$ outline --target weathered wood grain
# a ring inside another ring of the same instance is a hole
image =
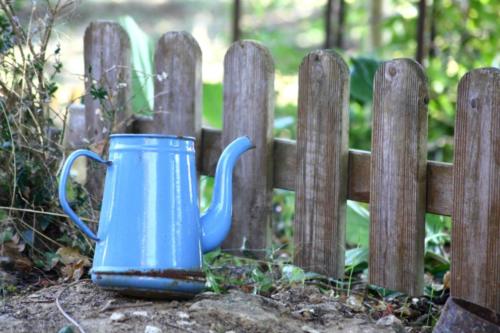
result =
[[[452,164],[433,161],[427,161],[427,185],[426,212],[436,214],[450,216],[452,207]],[[356,150],[350,149],[349,155],[348,199],[361,202],[369,203],[370,195],[369,181],[370,177],[370,166],[371,154],[367,151]]]
[[[71,104],[68,108],[67,123],[64,131],[63,144],[64,150],[67,156],[74,150],[86,148],[89,142],[86,136],[85,111],[85,106],[82,104]],[[71,177],[81,184],[85,184],[87,173],[87,159],[81,158],[75,161],[72,168],[72,174],[76,169],[76,176]]]
[[[427,165],[427,204],[426,211],[435,214],[451,216],[453,195],[452,190],[452,164],[433,161],[428,160]],[[275,138],[273,146],[273,165],[274,169],[273,176],[273,187],[286,190],[295,191],[295,183],[297,151],[295,141]],[[362,202],[369,203],[370,172],[371,152],[351,149],[349,153],[348,174],[348,186],[347,199]],[[215,172],[215,167],[221,152],[220,140],[221,131],[213,129],[203,128],[201,149],[204,153],[200,172],[205,175],[213,176]]]
[[[424,260],[425,219],[426,192],[427,114],[428,90],[425,76],[421,67],[414,60],[398,59],[383,63],[375,75],[374,90],[372,143],[370,185],[370,243],[369,282],[389,289],[401,291],[411,295],[423,294]]]
[[[370,169],[371,157],[370,152],[355,150],[350,150],[348,164],[348,199],[364,202],[369,202],[370,194]]]
[[[455,149],[453,183],[454,188],[452,237],[451,292],[453,296],[462,298],[500,312],[500,70],[492,68],[472,70],[462,78],[459,84],[455,132]]]
[[[131,121],[130,96],[130,80],[131,76],[130,57],[130,44],[129,37],[119,24],[106,21],[98,21],[90,24],[85,31],[84,48],[85,90],[84,103],[86,111],[87,138],[95,147],[99,147],[111,132],[123,132],[127,130]],[[99,100],[99,96],[104,97]]]
[[[275,138],[273,146],[273,165],[274,169],[273,174],[273,187],[288,190],[295,190],[296,179],[297,149],[296,142],[292,140]]]
[[[434,161],[427,161],[427,183],[426,212],[441,215],[451,216],[453,201],[453,188],[452,177],[453,165],[449,163],[438,162]]]
[[[340,56],[331,51],[322,50],[309,53],[302,62],[299,73],[299,99],[297,143],[296,184],[294,233],[294,260],[295,264],[308,270],[339,278],[343,277],[345,262],[345,237],[347,178],[349,117],[348,112],[349,90],[349,69]]]
[[[201,117],[202,87],[201,68],[202,56],[200,48],[195,39],[188,32],[167,32],[158,41],[155,54],[155,70],[156,76],[154,80],[155,84],[154,113],[152,119],[142,118],[137,121],[137,131],[141,133],[152,133],[194,137],[201,141]]]
[[[81,104],[73,104],[69,106],[68,111],[67,121],[64,133],[63,145],[66,150],[70,151],[86,147],[89,141],[86,137],[86,113],[85,106]]]
[[[270,228],[272,209],[272,199],[273,171],[272,167],[274,94],[274,63],[268,50],[256,42],[248,41],[239,41],[232,44],[227,52],[224,61],[224,121],[221,142],[224,147],[237,137],[248,134],[257,148],[244,154],[235,169],[233,181],[233,223],[230,234],[222,246],[227,250],[242,249],[259,256],[265,254],[265,250],[270,244]]]
[[[118,23],[104,21],[98,21],[90,23],[85,32],[84,45],[85,94],[84,98],[85,110],[86,137],[89,141],[89,148],[100,154],[107,155],[107,144],[110,133],[119,133],[128,132],[132,123],[130,104],[130,88],[131,78],[130,55],[130,43],[128,35]],[[89,163],[86,187],[91,197],[94,208],[99,206],[103,187],[104,167],[95,163]]]
[[[203,157],[202,160],[200,173],[204,175],[215,176],[215,172],[218,160],[222,152],[221,136],[222,132],[219,130],[206,128],[202,128],[202,138],[201,149]]]

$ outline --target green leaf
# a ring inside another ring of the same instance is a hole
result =
[[[203,83],[203,118],[206,123],[211,127],[219,129],[222,129],[223,95],[223,88],[221,83]]]
[[[13,232],[9,229],[5,230],[0,233],[0,244],[2,244],[11,240],[13,236]]]
[[[351,75],[350,93],[351,99],[360,103],[360,104],[364,104],[371,103],[373,94],[373,81],[376,71],[380,64],[377,60],[370,58],[365,58],[361,57],[359,58],[351,58],[352,68]]]
[[[217,258],[218,259],[220,257],[222,252],[221,252],[220,248],[218,248],[214,250],[203,255],[203,265],[208,269],[210,265],[213,265]]]
[[[49,96],[53,97],[55,93],[58,89],[58,87],[56,83],[54,82],[47,82],[46,88]]]
[[[354,246],[363,247],[368,247],[369,241],[369,213],[367,209],[362,206],[362,204],[352,201],[348,201],[347,206],[347,221],[346,240],[347,244]]]
[[[450,234],[451,226],[451,219],[448,217],[441,216],[430,214],[426,214],[426,221],[425,230],[426,228],[425,247],[426,251],[429,251],[439,255],[443,254],[442,246],[448,244],[451,240]]]
[[[50,252],[48,251],[44,253],[44,263],[43,268],[47,271],[48,271],[54,268],[59,262],[60,257],[54,252]]]
[[[106,90],[102,87],[92,84],[91,86],[90,93],[93,99],[101,101],[105,99],[107,96],[108,95]]]
[[[426,251],[424,259],[425,265],[425,271],[430,273],[436,276],[436,275],[443,276],[445,272],[447,272],[450,268],[450,264],[449,260],[442,256],[436,253],[430,251]]]
[[[125,16],[118,19],[119,24],[125,29],[130,38],[131,44],[132,83],[132,104],[133,112],[139,114],[149,114],[153,111],[154,91],[154,75],[153,66],[154,42],[137,24],[133,18],[129,16]]]
[[[206,274],[206,287],[211,290],[215,293],[220,293],[224,290],[223,285],[222,276],[218,276],[210,272]]]
[[[68,326],[65,326],[58,331],[58,333],[72,333],[74,332],[71,326],[70,325],[66,325]]]
[[[282,268],[282,275],[285,279],[291,283],[304,283],[306,276],[304,270],[299,267],[292,265],[284,265]]]
[[[254,293],[265,292],[266,292],[272,289],[273,285],[273,281],[271,277],[267,274],[263,272],[258,268],[254,268],[251,273],[252,280],[255,282],[254,291]]]
[[[360,247],[356,248],[350,249],[346,251],[345,261],[345,265],[349,267],[355,267],[359,265],[364,264],[368,262],[369,255],[369,251],[367,247]]]
[[[204,213],[211,203],[213,191],[214,183],[214,177],[207,176],[201,175],[200,178],[200,191],[199,189],[200,195],[200,212]]]
[[[444,230],[450,230],[451,228],[451,219],[448,217],[438,215],[430,214],[426,214],[426,224],[428,233],[440,233]],[[426,235],[430,237],[430,234]]]

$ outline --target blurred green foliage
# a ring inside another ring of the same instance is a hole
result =
[[[129,16],[125,16],[118,19],[118,23],[123,27],[130,37],[131,46],[132,82],[132,108],[135,113],[146,115],[152,115],[154,98],[154,80],[153,61],[155,45],[153,39],[149,36],[141,29],[133,18]]]

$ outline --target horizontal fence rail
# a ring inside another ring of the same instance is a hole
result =
[[[233,224],[230,237],[224,245],[226,249],[262,249],[269,246],[272,188],[296,191],[294,231],[296,249],[294,261],[300,267],[343,279],[345,245],[346,199],[370,203],[371,223],[369,278],[372,283],[414,295],[423,294],[423,281],[425,213],[452,216],[452,276],[451,293],[500,312],[500,70],[491,68],[473,70],[462,79],[458,91],[454,165],[426,160],[428,82],[420,66],[408,58],[385,62],[376,72],[374,90],[372,152],[347,149],[349,78],[347,66],[339,55],[325,50],[312,52],[306,56],[299,70],[298,141],[272,138],[274,106],[274,64],[268,50],[257,42],[243,41],[234,43],[226,54],[224,65],[224,125],[222,131],[201,127],[201,52],[196,41],[188,33],[172,32],[164,35],[158,42],[155,58],[157,76],[167,80],[155,83],[155,115],[149,119],[136,119],[132,127],[123,127],[123,131],[150,132],[193,136],[197,138],[198,167],[200,174],[213,176],[222,148],[238,135],[250,135],[256,144],[256,149],[245,155],[235,168]],[[107,22],[94,22],[87,29],[85,41],[85,64],[93,64],[92,77],[110,79],[114,86],[130,79],[130,68],[125,68],[124,54],[129,54],[129,42],[119,25]],[[84,145],[101,152],[105,149],[95,142],[110,125],[106,119],[96,118],[98,105],[87,97],[84,114],[78,106],[70,113],[66,143],[69,150]],[[115,98],[122,113],[117,119],[128,120],[127,85]],[[87,95],[95,88],[87,82]],[[99,193],[96,182],[91,192]],[[106,48],[111,41],[114,49]]]
[[[452,206],[452,180],[453,164],[441,162],[427,160],[427,189],[426,212],[446,216],[451,216]],[[297,152],[296,141],[286,139],[274,138],[273,143],[273,157],[274,161],[273,184],[274,188],[292,191],[296,190],[295,180],[297,159]],[[370,172],[371,154],[367,151],[349,149],[348,160],[348,166],[347,199],[360,202],[369,203],[370,195]],[[203,128],[201,148],[203,152],[203,158],[200,171],[203,175],[214,176],[216,164],[222,150],[220,141],[221,131],[216,129]]]

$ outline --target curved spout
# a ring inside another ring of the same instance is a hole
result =
[[[240,155],[250,149],[255,147],[247,136],[243,136],[238,138],[228,145],[222,153],[217,165],[216,169],[214,189],[212,201],[210,206],[201,218],[202,240],[202,248],[203,254],[218,247],[226,237],[229,232],[231,224],[232,208],[232,171]]]

